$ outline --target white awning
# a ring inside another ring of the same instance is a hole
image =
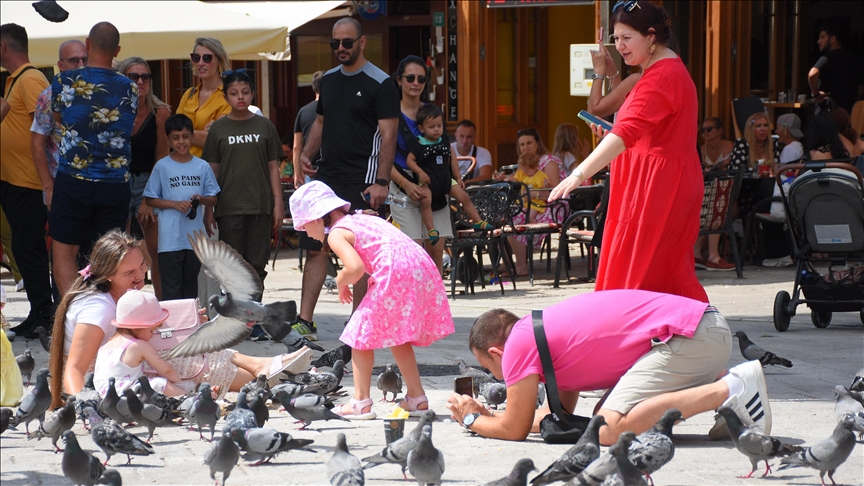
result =
[[[290,15],[270,20],[250,15],[241,15],[211,3],[184,0],[176,1],[59,1],[60,5],[69,12],[69,18],[61,23],[52,23],[42,18],[32,7],[32,0],[22,1],[3,0],[0,4],[0,17],[3,23],[16,23],[27,28],[29,40],[29,54],[31,62],[40,66],[54,65],[57,61],[59,44],[70,39],[85,40],[92,26],[101,21],[109,21],[117,27],[121,34],[121,51],[118,57],[138,56],[148,59],[187,59],[196,37],[214,37],[222,42],[231,59],[260,59],[258,52],[285,52]],[[299,8],[302,4],[335,2],[296,2]],[[296,4],[287,1],[285,7]]]

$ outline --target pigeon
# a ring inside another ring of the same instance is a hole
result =
[[[365,477],[363,468],[359,459],[349,452],[345,434],[339,433],[337,436],[337,443],[333,455],[327,463],[326,470],[329,481],[332,486],[363,486],[365,483]]]
[[[102,418],[92,407],[86,407],[85,412],[91,424],[91,440],[107,455],[103,465],[106,465],[113,454],[127,454],[127,465],[131,463],[131,455],[144,456],[155,454],[153,447],[128,431],[111,418]]]
[[[651,475],[673,459],[675,448],[672,438],[672,428],[676,422],[684,420],[680,411],[673,408],[668,410],[664,414],[652,428],[638,436],[636,441],[630,446],[628,455],[629,459],[649,480],[653,484]]]
[[[849,388],[850,391],[864,392],[864,368],[863,368],[857,372]]]
[[[415,448],[408,453],[407,460],[407,466],[409,471],[417,481],[419,486],[425,486],[429,484],[441,485],[441,477],[445,469],[445,463],[443,455],[441,451],[435,448],[432,442],[432,424],[427,424],[423,426],[421,435]]]
[[[14,411],[10,408],[2,407],[4,408],[0,408],[0,435],[4,432],[9,428],[10,424],[10,419],[14,416]]]
[[[149,404],[154,405],[164,410],[174,411],[179,409],[182,402],[180,399],[173,397],[169,397],[161,393],[154,390],[150,384],[149,379],[145,376],[138,377],[138,385],[139,389],[138,394],[139,400],[144,404]]]
[[[373,456],[363,458],[364,465],[364,469],[368,469],[381,464],[385,464],[389,463],[398,464],[402,467],[403,476],[407,481],[407,476],[405,472],[407,468],[407,459],[409,452],[417,446],[420,437],[424,426],[429,424],[435,420],[435,414],[432,410],[421,416],[419,423],[414,429],[400,439],[390,443],[379,453]]]
[[[122,486],[122,478],[118,470],[112,469],[106,469],[102,474],[97,483],[111,486]]]
[[[751,471],[745,476],[739,476],[739,478],[749,479],[756,470],[760,461],[766,461],[766,470],[763,477],[772,471],[767,460],[773,457],[786,456],[800,449],[783,443],[777,439],[762,433],[754,426],[748,426],[744,425],[733,409],[728,406],[722,406],[716,410],[719,416],[724,417],[733,442],[737,449],[750,460],[752,467]]]
[[[37,12],[45,19],[51,22],[58,23],[65,21],[69,15],[68,11],[67,11],[58,5],[55,0],[39,0],[31,4]]]
[[[392,363],[387,365],[385,370],[378,376],[377,383],[377,388],[383,392],[383,397],[381,401],[387,401],[387,392],[393,393],[393,401],[395,402],[397,394],[402,393],[402,377],[398,374],[396,366]]]
[[[124,392],[124,395],[127,399],[130,412],[132,417],[138,424],[146,427],[149,433],[147,443],[151,440],[155,430],[159,426],[173,424],[172,420],[180,417],[176,413],[167,411],[154,405],[144,404],[137,397],[132,390],[127,388]]]
[[[105,469],[102,463],[95,457],[91,454],[81,449],[76,436],[70,429],[62,433],[62,439],[66,445],[61,462],[61,469],[65,477],[69,479],[76,485],[90,486],[95,485],[101,476]]]
[[[31,377],[34,370],[35,365],[35,361],[29,349],[25,349],[24,353],[22,355],[16,356],[16,361],[18,365],[22,377],[26,376],[27,380],[25,387],[29,387],[31,383]]]
[[[38,335],[40,343],[44,351],[50,353],[51,341],[51,337],[43,326],[39,326],[34,329],[34,332]]]
[[[527,458],[518,460],[509,475],[500,479],[490,482],[484,484],[484,486],[527,486],[527,477],[530,471],[538,471],[532,460]]]
[[[338,359],[334,364],[330,371],[318,371],[314,369],[311,372],[294,375],[290,382],[309,386],[309,392],[320,395],[325,395],[337,389],[339,386],[344,375],[344,362]]]
[[[480,385],[480,393],[485,399],[487,404],[493,409],[497,409],[498,406],[506,401],[507,395],[507,389],[506,384],[497,382],[495,383],[484,383]]]
[[[633,443],[638,443],[639,439],[637,438],[631,440],[629,434],[626,432],[621,434],[617,442],[607,451],[614,459],[617,467],[617,471],[607,477],[601,485],[606,486],[647,486],[648,484],[644,479],[639,469],[628,459],[629,449]]]
[[[281,340],[286,347],[289,354],[300,350],[305,347],[321,352],[327,351],[322,347],[310,341],[296,330],[291,328],[286,337]]]
[[[219,483],[215,477],[216,472],[222,472],[222,485],[224,486],[232,470],[239,460],[240,455],[240,451],[238,446],[231,438],[229,429],[224,429],[220,440],[213,444],[204,457],[204,464],[209,466],[211,480],[212,478],[217,486]]]
[[[94,383],[94,372],[88,372],[85,376],[83,387],[75,397],[75,410],[78,416],[81,420],[85,430],[90,430],[86,422],[87,416],[84,412],[85,407],[92,407],[95,411],[99,409],[102,399],[99,393],[95,388]]]
[[[225,349],[242,342],[250,335],[254,324],[259,324],[273,341],[281,341],[290,333],[291,327],[289,323],[296,318],[296,303],[292,301],[277,302],[266,304],[254,301],[263,293],[263,284],[254,269],[232,248],[226,243],[208,238],[203,231],[197,231],[192,235],[188,235],[192,248],[208,275],[217,280],[224,291],[224,295],[212,295],[209,300],[209,304],[219,315],[212,320],[201,325],[195,332],[169,351],[164,357],[168,359],[198,355]]]
[[[576,476],[600,456],[599,429],[607,423],[602,415],[595,415],[590,420],[584,432],[577,442],[558,459],[532,480],[531,484],[537,486],[548,484],[558,481],[566,481]]]
[[[845,462],[855,447],[855,436],[852,431],[854,424],[852,417],[843,417],[838,424],[830,437],[800,451],[781,460],[781,465],[778,470],[797,467],[808,467],[819,470],[821,484],[825,486],[824,477],[826,471],[830,480],[835,484],[833,475],[837,468]]]
[[[131,423],[133,419],[128,409],[128,402],[125,398],[121,398],[117,393],[115,386],[115,377],[109,377],[108,380],[109,385],[105,396],[101,402],[101,412],[117,422],[121,424],[126,423]]]
[[[29,423],[33,420],[38,418],[41,425],[45,418],[45,413],[51,405],[52,397],[48,384],[48,379],[49,373],[48,369],[43,368],[38,371],[35,385],[30,392],[24,396],[15,415],[10,420],[10,425],[16,426],[22,422],[25,423],[25,431],[29,435]]]
[[[70,396],[64,405],[53,412],[40,424],[37,430],[27,435],[28,440],[36,439],[39,440],[44,437],[50,437],[55,448],[55,453],[64,451],[57,446],[57,442],[64,431],[71,430],[74,425],[76,419],[75,406],[75,397]]]
[[[320,356],[312,365],[317,368],[328,367],[333,367],[337,360],[342,360],[344,365],[351,361],[352,353],[352,348],[345,344],[344,344]]]
[[[835,387],[835,395],[837,398],[834,409],[834,415],[839,424],[845,417],[849,417],[853,422],[853,429],[859,433],[859,438],[864,438],[864,406],[857,400],[840,384]]]
[[[304,385],[289,383],[284,383],[279,385],[274,386],[271,390],[274,399],[282,403],[284,408],[284,403],[292,398],[295,398],[307,394],[316,394],[312,392],[319,390],[318,387],[312,387]]]
[[[476,368],[470,366],[461,358],[454,358],[459,367],[461,376],[469,376],[473,377],[474,395],[479,397],[480,391],[480,385],[484,383],[494,383],[499,381],[490,373],[488,373]]]
[[[544,383],[540,383],[538,386],[538,395],[536,404],[535,409],[538,409],[544,405],[546,397],[546,389]]]
[[[309,439],[294,439],[290,434],[279,432],[273,429],[266,428],[244,429],[233,428],[229,430],[231,437],[244,452],[243,458],[250,461],[258,461],[251,465],[256,466],[267,463],[277,454],[295,449],[301,449],[315,442]]]
[[[254,413],[248,407],[246,392],[241,389],[237,396],[236,407],[226,416],[223,428],[223,432],[229,431],[233,428],[246,429],[257,428],[257,421]]]
[[[309,426],[313,421],[321,421],[338,420],[347,421],[349,420],[333,412],[325,406],[326,398],[312,394],[308,394],[295,398],[291,399],[286,403],[282,402],[286,411],[299,422],[303,422],[302,430]]]
[[[257,427],[263,427],[265,423],[269,420],[269,411],[265,403],[265,399],[262,397],[266,394],[266,390],[259,389],[248,402],[247,404],[249,408],[255,415]]]
[[[743,331],[736,331],[733,335],[739,339],[739,346],[742,356],[749,361],[759,360],[763,367],[768,365],[781,366],[789,368],[793,366],[791,361],[780,357],[771,352],[767,351],[761,347],[752,342]]]
[[[617,461],[612,454],[613,446],[605,453],[601,455],[570,480],[566,485],[598,485],[602,483],[610,476],[615,476],[619,469]],[[635,433],[628,431],[620,434],[618,441],[614,444],[628,449],[636,437]]]
[[[264,390],[263,400],[266,401],[271,399],[272,395],[272,391],[269,385],[267,377],[265,374],[259,374],[255,379],[250,381],[244,386],[247,392],[247,396],[251,396],[253,397],[257,395],[258,390]]]
[[[190,424],[194,424],[198,426],[199,436],[199,440],[206,440],[201,431],[201,427],[205,425],[209,428],[211,433],[210,442],[213,440],[215,433],[215,425],[222,414],[218,404],[213,399],[210,384],[205,382],[200,385],[198,396],[193,398],[186,417]]]

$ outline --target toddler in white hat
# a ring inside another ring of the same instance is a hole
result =
[[[146,292],[130,289],[118,300],[115,319],[111,322],[117,329],[117,333],[98,350],[94,375],[94,386],[104,399],[109,386],[109,378],[115,378],[115,388],[119,396],[127,388],[135,384],[144,373],[142,368],[144,361],[158,373],[159,377],[149,379],[152,389],[169,396],[180,396],[191,390],[190,383],[183,382],[174,368],[160,356],[157,350],[149,343],[153,332],[157,328],[168,318],[169,312],[162,308],[154,295]]]

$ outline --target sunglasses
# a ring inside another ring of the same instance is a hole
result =
[[[246,68],[238,68],[240,69],[222,71],[221,75],[222,75],[223,78],[227,78],[228,76],[235,75],[242,75],[247,73],[248,69]]]
[[[153,75],[149,73],[142,74],[134,73],[126,73],[126,77],[133,81],[137,83],[139,79],[146,83],[151,81]]]
[[[639,8],[641,11],[641,6],[639,6],[638,1],[634,0],[629,0],[627,1],[620,1],[616,3],[613,7],[612,12],[615,13],[623,7],[625,11],[629,13],[633,11],[634,9]]]
[[[409,84],[415,82],[415,78],[420,84],[425,84],[427,81],[427,76],[423,75],[416,76],[412,74],[408,74],[410,75],[405,75],[401,77],[406,80]]]
[[[86,64],[88,60],[88,57],[69,57],[71,58],[61,59],[59,60],[64,61],[76,65],[80,63]]]
[[[196,219],[197,215],[197,210],[200,204],[200,199],[195,198],[191,200],[191,205],[192,203],[191,209],[188,215],[187,216],[188,219],[192,220]]]
[[[205,54],[203,55],[195,53],[191,53],[190,58],[193,63],[198,63],[202,58],[205,63],[209,64],[213,61],[214,55],[212,54]]]
[[[351,49],[356,41],[360,39],[360,37],[353,39],[331,39],[329,44],[332,50],[338,50],[341,42],[342,47],[346,49]]]
[[[707,133],[712,131],[718,127],[710,126],[709,127],[705,127],[701,128],[701,132],[703,133]]]

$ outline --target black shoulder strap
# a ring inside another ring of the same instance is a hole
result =
[[[472,151],[472,157],[476,158],[478,149],[476,145],[474,145]]]
[[[422,146],[414,134],[409,127],[405,119],[404,115],[400,114],[399,118],[399,130],[408,147],[408,151],[415,154],[415,157],[419,157],[423,150]],[[397,144],[397,150],[399,149]]]
[[[532,317],[535,338],[545,377],[547,398],[551,412],[560,418],[564,416],[559,397],[557,383],[542,319],[542,311],[538,310],[532,310]]]
[[[36,67],[31,65],[32,66],[26,66],[17,76],[13,78],[8,90],[7,91],[4,96],[4,98],[8,101],[9,96],[11,93],[12,89],[19,78],[27,71],[33,69],[37,69]]]

